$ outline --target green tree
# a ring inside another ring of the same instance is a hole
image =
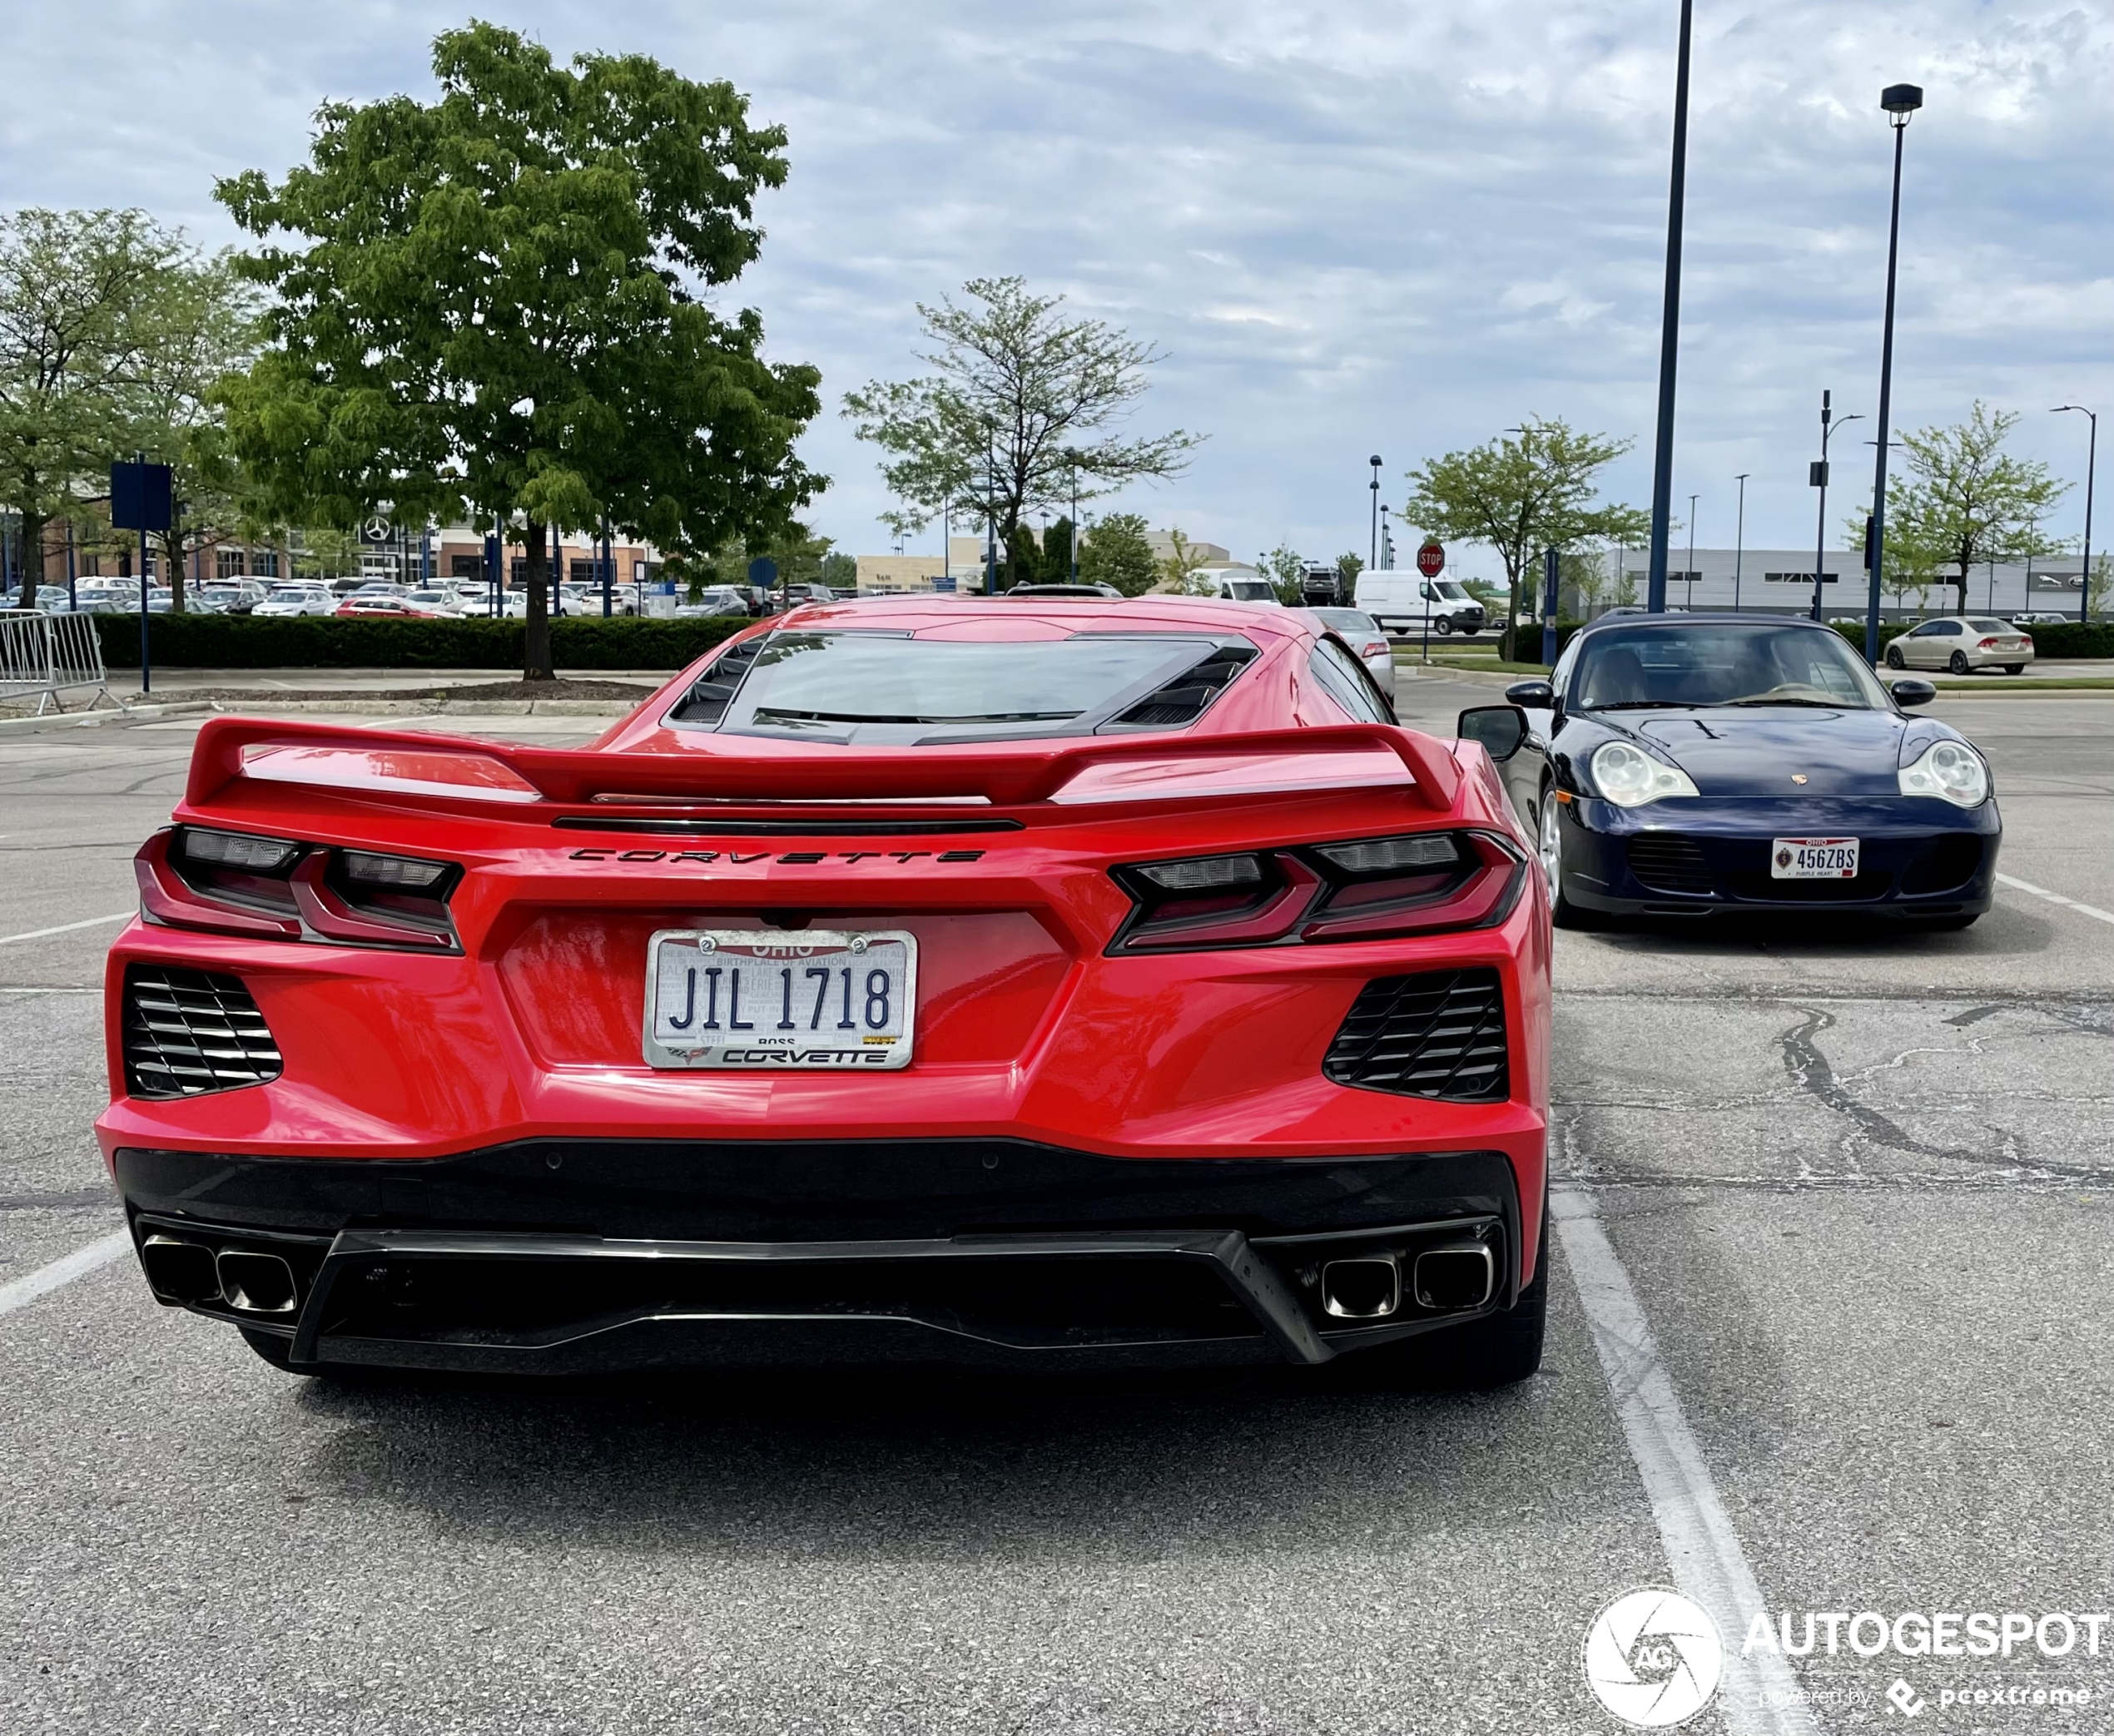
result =
[[[756,259],[762,239],[752,214],[758,191],[784,181],[783,130],[750,125],[746,101],[728,82],[695,83],[643,56],[578,55],[567,68],[516,32],[481,22],[435,38],[432,65],[441,93],[430,105],[405,96],[321,108],[310,162],[275,186],[256,171],[219,183],[216,194],[261,244],[242,269],[276,291],[270,350],[224,387],[232,444],[274,515],[344,527],[379,508],[403,521],[513,526],[527,553],[526,675],[552,676],[547,615],[548,527],[593,532],[606,517],[618,533],[654,542],[680,565],[740,538],[769,540],[821,484],[793,455],[792,442],[818,408],[816,370],[762,360],[762,321],[752,310],[723,317],[704,298]]]
[[[1566,548],[1596,538],[1620,542],[1649,532],[1649,515],[1632,508],[1595,503],[1598,472],[1630,449],[1630,442],[1574,430],[1562,419],[1527,418],[1518,429],[1480,446],[1445,454],[1409,473],[1412,492],[1403,510],[1408,520],[1442,540],[1483,543],[1496,549],[1506,573],[1508,630],[1521,617],[1522,580],[1546,548]]]
[[[1341,588],[1341,594],[1347,598],[1354,597],[1357,578],[1365,568],[1364,559],[1354,553],[1345,553],[1338,556],[1336,562]]]
[[[1908,476],[1890,504],[1885,559],[1890,569],[1898,557],[1935,573],[1951,567],[1961,613],[1966,613],[1970,570],[1987,562],[2020,559],[2052,552],[2053,545],[2040,537],[2037,526],[2069,487],[2053,479],[2044,463],[2008,456],[2002,448],[2019,419],[2017,413],[1992,412],[1978,399],[1967,421],[1948,428],[1932,426],[1903,436]]]
[[[231,250],[208,258],[186,249],[166,262],[142,300],[138,319],[141,335],[128,370],[136,422],[133,443],[151,459],[171,464],[177,513],[170,528],[156,538],[177,613],[186,608],[186,561],[191,553],[236,535],[262,538],[270,531],[249,498],[226,438],[222,411],[213,394],[221,379],[252,360],[261,344],[261,297],[255,287],[236,272]]]
[[[1102,518],[1085,535],[1080,548],[1080,576],[1082,582],[1109,584],[1126,596],[1135,597],[1151,590],[1161,575],[1148,538],[1147,520],[1135,513],[1110,513]]]
[[[945,510],[970,518],[993,517],[1008,558],[1007,585],[1019,581],[1014,563],[1015,533],[1029,513],[1108,494],[1135,480],[1178,476],[1200,438],[1179,429],[1154,438],[1126,439],[1112,431],[1147,389],[1146,369],[1162,357],[1105,321],[1067,318],[1060,310],[1064,297],[1032,295],[1018,276],[970,280],[963,288],[974,305],[917,304],[927,346],[917,358],[935,371],[906,382],[876,382],[846,395],[843,409],[859,438],[881,448],[884,481],[906,505],[889,520],[900,530],[917,531]]]
[[[1288,608],[1303,605],[1305,574],[1305,560],[1295,551],[1282,543],[1261,557],[1260,567],[1274,585],[1280,601]]]
[[[113,458],[128,454],[140,430],[135,374],[147,326],[142,312],[181,250],[179,239],[136,211],[52,211],[30,207],[0,218],[0,496],[20,514],[22,561],[30,599],[41,580],[47,528],[56,518],[79,513],[83,498],[107,494],[107,467]]]
[[[821,581],[835,589],[849,590],[856,587],[856,562],[854,557],[834,551],[825,555],[820,563]]]

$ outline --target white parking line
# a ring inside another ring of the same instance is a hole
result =
[[[97,1269],[130,1251],[132,1244],[130,1229],[122,1228],[25,1276],[0,1287],[0,1316],[5,1316]]]
[[[2114,914],[2025,881],[1999,871],[1994,877],[1999,883],[2113,925]]]
[[[0,945],[19,943],[78,930],[108,923],[129,920],[136,911],[129,909],[123,911],[15,935],[0,937]]]
[[[1774,1649],[1742,1656],[1741,1647],[1753,1616],[1768,1608],[1680,1403],[1626,1272],[1606,1237],[1590,1193],[1560,1187],[1551,1192],[1551,1213],[1566,1263],[1580,1297],[1615,1406],[1651,1508],[1676,1589],[1713,1617],[1724,1648],[1720,1701],[1727,1729],[1766,1736],[1818,1736],[1818,1728],[1788,1662]]]

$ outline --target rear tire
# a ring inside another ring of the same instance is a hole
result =
[[[1906,666],[1903,655],[1897,647],[1888,644],[1884,653],[1884,660],[1888,667],[1897,671],[1905,669]]]
[[[2004,671],[2007,675],[2017,676],[2022,673],[2025,666],[2018,662],[2004,666]]]
[[[259,1357],[282,1372],[311,1377],[314,1371],[307,1367],[294,1365],[290,1361],[290,1340],[281,1335],[258,1329],[239,1327],[241,1336]]]
[[[1956,650],[1951,656],[1948,664],[1949,672],[1957,676],[1966,676],[1971,672],[1970,665],[1963,652]]]

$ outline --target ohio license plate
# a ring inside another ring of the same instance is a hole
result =
[[[1773,841],[1770,863],[1772,879],[1853,879],[1858,872],[1860,841],[1853,837],[1830,837],[1824,838],[1778,838]]]
[[[662,930],[651,936],[646,974],[643,1051],[648,1064],[661,1068],[731,1070],[891,1070],[904,1068],[912,1059],[916,957],[916,937],[908,932]]]

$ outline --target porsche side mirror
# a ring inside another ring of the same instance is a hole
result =
[[[1529,728],[1523,712],[1515,704],[1467,709],[1459,714],[1456,732],[1461,738],[1476,741],[1483,746],[1493,761],[1502,762],[1515,755],[1525,742]]]
[[[1556,702],[1552,685],[1546,680],[1530,680],[1516,683],[1505,690],[1505,697],[1512,706],[1542,709],[1552,709]]]
[[[1904,707],[1919,707],[1929,703],[1937,697],[1937,691],[1932,683],[1918,679],[1903,679],[1891,684],[1890,692],[1897,705]]]

